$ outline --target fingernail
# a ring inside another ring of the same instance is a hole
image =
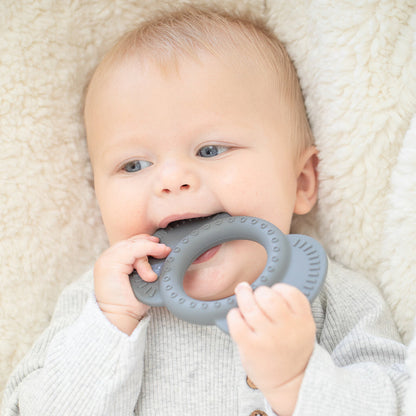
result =
[[[251,289],[251,287],[247,282],[243,281],[243,282],[238,283],[237,287],[236,285],[235,291],[238,291],[247,290],[247,288]]]

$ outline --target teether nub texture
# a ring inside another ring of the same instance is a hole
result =
[[[295,286],[307,296],[311,303],[316,296],[325,278],[327,269],[327,260],[325,252],[319,243],[310,237],[301,235],[291,235],[287,236],[271,223],[255,217],[233,216],[223,213],[214,216],[173,223],[165,229],[157,230],[156,234],[161,241],[173,249],[166,259],[148,259],[159,278],[153,283],[144,282],[135,271],[130,277],[132,287],[137,298],[142,302],[152,306],[165,306],[178,318],[197,324],[215,324],[227,333],[226,315],[230,309],[237,306],[235,296],[213,301],[202,301],[188,297],[183,288],[183,281],[186,271],[193,261],[210,248],[231,240],[253,240],[263,245],[267,253],[267,263],[262,273],[252,284],[253,290],[262,285],[271,286],[276,283],[283,282]]]

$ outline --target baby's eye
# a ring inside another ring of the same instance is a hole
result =
[[[216,145],[208,145],[200,148],[197,153],[198,156],[206,158],[214,157],[228,150],[228,146]]]
[[[142,160],[133,160],[131,161],[126,163],[122,168],[124,171],[130,173],[137,172],[146,168],[152,165],[152,163],[148,161]]]

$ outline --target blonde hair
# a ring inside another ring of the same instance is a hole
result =
[[[293,128],[292,138],[297,148],[297,154],[313,144],[313,137],[307,117],[302,93],[295,68],[284,46],[260,18],[247,15],[234,15],[224,11],[192,6],[188,6],[181,9],[158,15],[123,35],[105,56],[96,69],[93,78],[106,71],[124,59],[134,56],[142,56],[153,61],[163,70],[170,70],[177,67],[178,61],[184,58],[192,58],[197,59],[198,52],[207,52],[215,56],[228,53],[236,49],[244,49],[254,57],[273,70],[277,77],[279,89],[283,97],[289,101],[290,109],[290,117]]]

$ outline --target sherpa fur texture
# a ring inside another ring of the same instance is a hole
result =
[[[217,0],[218,4],[231,10],[248,10],[266,16],[271,26],[286,45],[297,67],[310,119],[320,153],[320,204],[313,214],[296,221],[296,229],[312,233],[320,238],[330,255],[351,268],[360,270],[379,285],[390,305],[399,328],[406,342],[411,341],[416,310],[416,121],[411,122],[416,110],[416,6],[413,0],[246,0]],[[0,4],[0,272],[0,392],[12,368],[23,356],[39,333],[47,326],[60,290],[93,264],[94,259],[108,245],[94,197],[81,117],[83,88],[94,67],[103,53],[119,35],[158,10],[175,7],[190,1],[78,0],[59,2],[48,0],[3,0]],[[409,362],[416,363],[416,347],[410,350]],[[194,4],[215,2],[193,0]]]

